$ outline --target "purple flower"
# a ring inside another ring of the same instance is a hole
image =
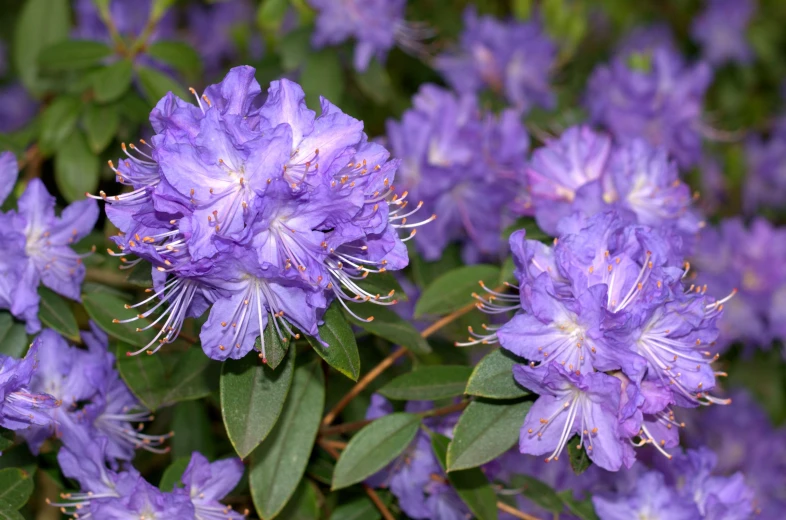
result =
[[[137,426],[152,419],[149,411],[145,410],[131,393],[114,368],[114,356],[108,352],[108,337],[91,322],[91,332],[82,332],[82,339],[89,349],[85,350],[70,346],[60,335],[46,328],[36,340],[41,360],[39,366],[30,383],[32,391],[48,393],[64,404],[50,411],[53,422],[42,426],[33,427],[22,433],[33,452],[37,453],[44,441],[54,435],[62,439],[65,445],[72,445],[75,438],[88,437],[104,437],[106,442],[104,450],[108,461],[114,465],[116,460],[133,460],[134,449],[141,448],[154,452],[162,453],[169,450],[158,448],[172,434],[153,436],[142,433]]]
[[[12,83],[0,87],[0,133],[12,133],[24,127],[36,114],[38,110],[38,104],[36,100],[32,98],[24,87],[19,83]]]
[[[409,447],[395,460],[384,469],[367,479],[367,483],[374,487],[388,488],[398,500],[400,506],[407,516],[416,519],[429,519],[433,520],[452,519],[460,520],[469,514],[467,507],[459,498],[455,490],[447,483],[447,479],[432,449],[430,436],[420,429]],[[424,421],[430,430],[452,437],[452,431],[458,419],[459,412],[446,416],[429,418]],[[373,393],[365,419],[375,419],[393,413],[392,405],[384,397]],[[413,413],[428,410],[433,406],[430,402],[408,402],[405,411]]]
[[[786,131],[776,131],[766,140],[760,137],[753,137],[748,140],[745,147],[745,156],[748,175],[746,177],[743,189],[743,206],[747,214],[753,214],[762,208],[779,208],[786,200]]]
[[[693,65],[686,64],[682,57],[667,48],[659,47],[645,54],[618,55],[608,64],[597,67],[590,78],[585,98],[592,122],[605,126],[621,143],[636,138],[646,139],[652,145],[665,147],[683,168],[687,168],[697,163],[701,157],[702,106],[704,94],[711,82],[711,70],[704,62]],[[644,65],[634,68],[629,62],[634,58],[644,61]]]
[[[638,26],[634,27],[617,45],[617,52],[621,55],[626,56],[639,53],[645,54],[653,51],[659,48],[665,49],[675,54],[679,52],[671,27],[667,24],[663,23],[657,23],[652,25]]]
[[[632,448],[622,440],[617,419],[620,393],[620,382],[616,378],[600,373],[588,373],[580,375],[567,370],[557,363],[549,363],[546,367],[537,368],[521,365],[514,366],[514,377],[518,383],[540,395],[526,416],[520,435],[519,448],[522,453],[537,455],[549,454],[545,461],[558,460],[567,443],[575,434],[580,436],[579,444],[584,447],[591,460],[600,467],[612,471],[618,471],[623,464],[629,467],[633,461]]]
[[[664,476],[656,471],[650,471],[638,478],[633,489],[628,493],[612,496],[594,496],[592,500],[600,520],[626,520],[634,518],[665,518],[677,520],[694,520],[701,517],[696,504],[688,497],[680,495],[677,490],[667,485]]]
[[[242,519],[246,516],[233,511],[219,502],[234,489],[242,477],[244,470],[243,462],[237,458],[230,458],[210,463],[204,456],[197,452],[193,452],[192,457],[181,478],[195,510],[195,518],[210,518],[218,515],[226,519]]]
[[[555,99],[550,87],[551,70],[556,60],[557,46],[545,33],[540,22],[536,20],[525,22],[501,21],[489,16],[478,17],[475,9],[470,7],[464,13],[465,26],[459,48],[436,57],[435,68],[443,74],[450,85],[457,91],[463,93],[477,93],[485,87],[504,97],[519,110],[527,111],[536,106],[554,108]]]
[[[205,353],[216,359],[239,358],[249,352],[265,327],[273,326],[280,337],[299,336],[293,327],[316,337],[323,312],[331,301],[337,300],[351,313],[345,302],[373,301],[386,306],[396,302],[392,295],[372,295],[357,284],[370,273],[401,269],[408,263],[407,251],[396,230],[416,226],[405,221],[414,211],[403,211],[409,201],[392,190],[397,163],[381,145],[367,141],[362,124],[323,99],[319,117],[305,106],[303,89],[288,80],[274,81],[265,98],[250,66],[232,69],[221,83],[208,87],[195,106],[169,94],[157,104],[150,117],[156,135],[140,147],[123,146],[128,155],[115,170],[118,180],[134,190],[112,198],[101,192],[109,219],[122,231],[114,240],[121,251],[113,254],[130,266],[146,259],[154,267],[154,294],[133,308],[159,301],[127,322],[146,319],[163,306],[163,311],[143,329],[162,323],[161,331],[140,353],[159,343],[151,352],[176,339],[185,317],[197,317],[213,306],[200,335]],[[124,257],[134,254],[140,258],[130,262]],[[264,343],[259,354],[265,359]]]
[[[39,359],[38,352],[41,341],[37,340],[32,344],[25,357],[19,360],[0,354],[0,426],[12,430],[23,430],[35,425],[49,425],[52,420],[49,414],[50,410],[59,406],[60,402],[50,395],[35,392],[30,389],[30,383],[38,368]]]
[[[405,0],[307,0],[308,4],[317,11],[316,27],[312,37],[312,45],[318,49],[328,45],[335,45],[352,38],[356,40],[354,56],[354,67],[359,71],[364,71],[374,56],[382,63],[393,46],[398,44],[405,50],[421,52],[419,41],[430,35],[430,31],[418,25],[409,24],[404,20]]]
[[[694,40],[701,45],[703,57],[710,63],[716,66],[730,62],[747,63],[754,57],[746,38],[746,30],[754,14],[756,6],[754,0],[709,0],[704,11],[694,19],[691,29],[691,35]]]
[[[475,97],[471,95],[456,95],[432,85],[424,85],[413,99],[413,108],[406,112],[400,121],[388,121],[388,135],[394,155],[401,159],[398,188],[406,190],[414,200],[421,200],[425,213],[439,216],[434,223],[418,230],[414,238],[417,247],[427,260],[437,260],[450,242],[463,241],[465,261],[474,263],[483,258],[498,256],[501,248],[500,237],[506,218],[502,208],[512,202],[515,190],[501,187],[505,184],[515,186],[528,144],[527,134],[514,111],[507,111],[497,118],[490,114],[479,111]],[[395,215],[403,224],[407,216],[402,210]]]

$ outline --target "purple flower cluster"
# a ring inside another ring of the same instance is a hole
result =
[[[397,499],[402,510],[409,517],[415,519],[444,520],[460,520],[470,516],[469,510],[449,483],[433,451],[429,435],[424,430],[419,430],[409,447],[396,459],[385,468],[367,480],[368,485],[379,488],[388,488]],[[460,414],[457,412],[446,416],[426,418],[423,423],[432,431],[450,437]],[[389,401],[377,394],[373,394],[365,418],[371,420],[393,413],[393,408]],[[406,404],[405,411],[411,413],[423,412],[432,409],[432,403],[427,401],[411,401]]]
[[[354,68],[359,71],[365,71],[373,57],[382,63],[385,59],[389,51],[397,44],[404,50],[414,53],[422,53],[422,40],[431,35],[431,31],[421,25],[409,23],[403,19],[407,0],[307,0],[308,4],[317,11],[316,26],[312,38],[312,44],[317,48],[338,44],[352,38],[356,40],[354,55]]]
[[[0,133],[10,133],[20,129],[32,119],[37,112],[38,104],[27,92],[19,82],[11,82],[11,83],[0,85]],[[7,49],[1,40],[0,42],[0,79],[4,78],[8,71]]]
[[[752,58],[753,54],[746,39],[746,30],[755,12],[756,5],[754,0],[708,0],[705,10],[694,19],[691,29],[691,36],[701,46],[704,59],[713,65],[718,66],[729,62],[748,63]]]
[[[550,87],[551,71],[555,64],[557,53],[557,46],[547,35],[539,21],[520,22],[511,20],[501,21],[489,16],[479,17],[474,8],[468,8],[464,14],[465,28],[458,48],[436,57],[435,68],[445,76],[446,80],[457,92],[474,94],[486,88],[507,99],[510,104],[525,112],[536,106],[553,109],[556,99]]]
[[[83,437],[77,441],[62,447],[57,458],[63,474],[79,483],[81,492],[63,493],[60,502],[50,504],[69,514],[80,517],[116,519],[136,519],[167,520],[175,518],[211,519],[215,518],[238,520],[246,517],[219,502],[239,483],[244,471],[242,462],[236,458],[220,460],[212,463],[195,451],[180,480],[185,487],[176,487],[172,492],[164,492],[149,483],[132,467],[120,470],[108,468],[105,464],[106,438]]]
[[[754,512],[754,492],[745,484],[743,476],[739,473],[729,476],[719,476],[715,470],[718,457],[706,447],[676,456],[664,473],[654,470],[628,473],[625,480],[619,479],[616,493],[595,495],[592,500],[599,520],[625,520],[633,518],[665,518],[677,520],[712,519],[750,519]]]
[[[35,425],[46,426],[51,424],[50,410],[57,408],[61,403],[51,395],[33,392],[30,387],[31,378],[37,369],[39,361],[38,345],[34,343],[27,353],[24,359],[19,360],[0,354],[0,427],[12,430],[23,430]]]
[[[418,231],[414,241],[426,260],[437,260],[450,242],[464,241],[464,260],[470,263],[479,261],[482,257],[498,257],[501,249],[500,237],[504,224],[504,208],[513,201],[516,184],[522,176],[528,138],[516,112],[508,109],[499,116],[479,111],[475,97],[470,94],[459,95],[432,85],[424,85],[413,99],[413,108],[405,112],[400,121],[388,121],[387,134],[394,155],[402,161],[399,170],[399,188],[407,190],[417,200],[422,200],[426,214],[440,215],[436,222]],[[512,189],[504,189],[507,183]]]
[[[717,346],[721,351],[737,340],[751,347],[769,348],[775,338],[786,338],[786,241],[786,230],[774,227],[765,219],[757,218],[747,227],[740,218],[724,219],[718,226],[705,228],[700,235],[693,261],[697,273],[695,284],[709,286],[708,294],[718,296],[724,292],[738,291],[737,296],[726,304],[723,318],[719,322],[721,341]]]
[[[759,136],[750,138],[746,144],[745,151],[747,171],[743,194],[743,205],[746,212],[752,214],[763,208],[781,208],[786,200],[786,125],[780,124],[766,140]]]
[[[786,431],[784,427],[775,428],[758,403],[745,391],[734,391],[732,395],[733,403],[726,407],[711,407],[698,414],[686,414],[685,441],[691,447],[707,446],[718,455],[717,474],[730,475],[740,472],[745,475],[745,482],[755,493],[756,518],[763,520],[776,520],[781,518],[786,506],[786,500],[781,483],[786,467]]]
[[[546,461],[556,460],[574,435],[596,465],[613,472],[635,461],[634,445],[651,444],[663,452],[678,445],[678,426],[670,406],[690,407],[727,402],[708,394],[715,386],[717,374],[710,365],[717,357],[709,351],[718,334],[717,323],[726,300],[717,300],[706,295],[704,287],[684,287],[682,279],[687,269],[671,248],[671,235],[659,229],[628,222],[613,210],[587,218],[579,214],[563,219],[559,227],[559,237],[552,247],[525,238],[525,231],[515,232],[510,239],[519,285],[519,296],[489,291],[489,300],[479,297],[481,310],[494,314],[518,311],[510,321],[500,326],[488,326],[488,334],[472,333],[467,345],[499,341],[501,346],[531,363],[514,367],[515,381],[539,395],[522,426],[519,448],[522,453],[547,456]]]
[[[669,46],[662,45],[642,51],[635,51],[636,46],[644,44],[648,39],[643,39],[628,52],[619,52],[610,63],[598,66],[589,79],[585,100],[592,122],[604,126],[622,143],[637,138],[645,139],[652,145],[665,147],[683,168],[693,166],[700,160],[702,153],[702,110],[703,98],[712,78],[712,71],[706,63],[688,64],[681,55]]]
[[[40,179],[32,179],[19,199],[17,211],[0,212],[0,238],[3,243],[3,253],[0,257],[0,309],[8,309],[17,318],[25,321],[28,334],[40,331],[41,325],[37,317],[40,298],[38,293],[40,283],[67,298],[79,301],[81,284],[86,273],[82,260],[84,256],[73,251],[72,246],[92,230],[98,217],[98,206],[93,200],[76,201],[64,209],[60,217],[55,215],[55,198],[50,195]],[[11,152],[0,153],[0,204],[8,197],[16,181],[18,172],[16,159]]]
[[[669,159],[665,150],[648,145],[645,141],[635,139],[623,144],[614,144],[608,135],[594,131],[586,126],[568,128],[560,137],[535,150],[526,168],[527,204],[517,206],[520,213],[534,213],[540,228],[552,235],[556,235],[559,219],[578,211],[590,215],[613,209],[633,223],[669,230],[688,248],[702,225],[697,213],[691,208],[693,200],[689,187],[681,181],[677,165]]]
[[[408,264],[407,251],[397,229],[413,227],[405,195],[396,195],[392,185],[398,164],[381,145],[368,141],[361,123],[322,98],[320,117],[306,107],[302,88],[287,80],[273,81],[265,98],[250,66],[232,69],[221,83],[208,87],[196,106],[168,93],[149,116],[156,135],[141,148],[131,144],[115,169],[117,180],[133,189],[118,196],[100,195],[107,202],[106,215],[121,232],[114,240],[121,251],[117,256],[138,255],[129,265],[145,260],[153,264],[154,294],[133,308],[158,300],[153,307],[126,321],[144,320],[163,306],[165,310],[144,329],[161,324],[159,334],[142,350],[152,352],[176,338],[186,317],[200,315],[213,306],[200,334],[202,348],[212,359],[240,358],[254,348],[254,342],[266,326],[272,326],[281,338],[292,333],[292,327],[318,338],[317,326],[327,305],[335,298],[350,312],[345,302],[372,301],[386,306],[395,303],[393,296],[368,293],[360,285],[369,273],[400,269]],[[264,342],[259,356],[266,360]]]
[[[44,441],[53,436],[60,438],[69,447],[80,438],[105,438],[106,442],[104,452],[110,465],[116,465],[117,461],[129,461],[133,459],[135,449],[142,448],[152,452],[163,453],[169,449],[158,447],[172,434],[158,435],[143,434],[139,426],[152,419],[150,412],[143,407],[131,393],[114,368],[115,357],[108,351],[108,337],[91,322],[91,331],[82,333],[83,343],[87,346],[86,350],[71,346],[59,335],[52,330],[46,329],[37,337],[34,344],[40,359],[37,370],[33,374],[29,385],[30,391],[48,394],[57,399],[61,406],[50,410],[51,422],[40,426],[34,426],[19,433],[27,440],[33,454],[37,454]]]

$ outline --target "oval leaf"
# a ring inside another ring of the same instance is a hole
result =
[[[320,363],[311,363],[295,368],[293,382],[280,417],[273,430],[251,456],[251,467],[249,479],[252,498],[260,518],[271,519],[279,514],[295,491],[303,476],[318,430],[325,401],[324,378]]]
[[[116,106],[104,106],[92,104],[88,106],[82,118],[82,124],[83,124],[89,145],[92,151],[97,154],[103,151],[116,135],[120,123],[119,113]]]
[[[120,97],[130,87],[133,74],[133,67],[131,61],[127,59],[122,59],[92,74],[92,82],[95,99],[98,103],[106,103],[114,100]]]
[[[11,315],[6,312],[0,312],[0,354],[2,354],[16,358],[22,358],[28,346],[28,340],[24,325],[20,323],[15,323]]]
[[[172,67],[187,77],[196,77],[200,74],[202,67],[201,58],[191,45],[183,42],[171,41],[156,41],[149,46],[146,51],[147,55]]]
[[[159,490],[166,492],[172,492],[176,487],[181,488],[183,487],[181,480],[183,474],[190,461],[190,457],[180,457],[175,460],[167,467],[162,476],[159,485]]]
[[[40,298],[39,317],[43,324],[52,329],[58,332],[67,338],[72,340],[78,342],[80,338],[77,322],[70,305],[60,296],[47,288],[41,287],[39,291]]]
[[[471,395],[493,399],[515,399],[526,396],[530,393],[518,385],[514,380],[512,369],[516,361],[514,356],[503,349],[499,348],[486,355],[477,365],[469,379],[465,393]]]
[[[47,47],[42,50],[38,57],[39,66],[44,69],[53,70],[72,70],[91,67],[112,54],[112,49],[105,44],[101,42],[90,40],[67,40]]]
[[[415,327],[394,312],[382,306],[367,306],[369,314],[374,316],[372,321],[359,320],[346,313],[346,318],[356,325],[374,335],[381,337],[399,345],[403,346],[416,353],[427,354],[431,352],[431,348],[425,339]]]
[[[164,73],[154,69],[146,67],[140,67],[137,72],[138,77],[141,88],[150,103],[155,104],[166,95],[170,91],[174,94],[182,99],[186,99],[188,97],[183,87],[173,79]]]
[[[321,339],[328,345],[326,346],[315,337],[308,336],[308,340],[316,352],[320,356],[331,366],[351,379],[357,381],[360,371],[360,360],[353,331],[339,308],[339,304],[334,302],[325,313],[323,325],[318,328]]]
[[[473,301],[472,293],[478,291],[478,282],[483,280],[493,285],[499,279],[500,271],[499,267],[488,265],[475,265],[461,267],[452,270],[440,276],[435,280],[424,290],[415,307],[415,319],[428,314],[435,315],[446,314],[460,309]]]
[[[405,450],[413,440],[419,428],[421,418],[417,415],[406,413],[393,413],[373,421],[358,432],[350,441],[337,462],[333,477],[332,490],[340,489],[362,481],[383,468]]]
[[[254,355],[248,355],[238,360],[227,360],[223,365],[220,382],[221,407],[224,424],[231,443],[240,457],[245,458],[264,440],[273,428],[280,415],[291,384],[294,370],[295,349],[290,349],[284,365],[281,370],[276,371],[264,364]]]
[[[284,340],[279,336],[275,327],[271,326],[272,318],[269,318],[268,323],[263,332],[263,335],[256,339],[255,349],[262,352],[262,341],[264,341],[264,349],[266,357],[266,363],[271,369],[275,370],[284,358],[290,344],[290,338],[285,329],[280,331],[285,335]]]
[[[378,392],[389,399],[400,400],[435,400],[458,396],[463,394],[473,368],[459,365],[443,365],[441,366],[427,366],[397,377],[382,387]]]
[[[81,104],[78,98],[67,96],[59,96],[46,108],[41,117],[41,132],[39,146],[43,154],[48,155],[55,151],[60,145],[71,133],[77,121]]]
[[[40,91],[40,80],[38,76],[38,54],[45,48],[57,42],[67,40],[69,36],[71,16],[68,0],[27,0],[15,24],[15,30],[13,46],[13,55],[15,67],[23,84],[34,92]]]
[[[33,482],[29,474],[24,470],[17,468],[8,468],[0,470],[0,500],[8,504],[13,508],[18,509],[22,507],[28,500],[33,491]]]
[[[133,310],[125,308],[126,303],[115,295],[105,292],[90,292],[82,294],[82,299],[85,309],[92,320],[108,334],[129,344],[140,348],[146,346],[149,342],[153,341],[157,331],[152,329],[137,332],[137,328],[145,327],[149,323],[143,319],[127,323],[115,323],[115,321],[134,317],[137,313]]]
[[[55,159],[55,180],[60,191],[68,202],[85,199],[85,193],[94,193],[98,187],[100,162],[98,158],[90,149],[84,134],[80,131],[73,131],[58,147]]]
[[[479,520],[498,520],[497,503],[497,498],[487,478],[479,468],[473,468],[464,470],[447,473],[447,477],[461,499]],[[434,432],[431,438],[433,450],[443,470],[446,468],[447,451],[450,441],[448,437]]]
[[[515,403],[492,403],[477,401],[471,403],[462,414],[455,428],[453,437],[447,453],[447,471],[454,471],[476,467],[494,459],[516,444],[525,417],[532,403],[528,401]]]

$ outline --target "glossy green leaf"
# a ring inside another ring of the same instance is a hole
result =
[[[141,348],[154,340],[157,330],[152,328],[144,331],[137,332],[137,328],[143,328],[149,324],[148,320],[141,319],[126,323],[121,323],[117,320],[123,320],[131,318],[137,315],[139,311],[126,308],[126,303],[115,295],[103,292],[86,292],[81,296],[84,306],[88,314],[97,325],[111,336],[131,345]]]
[[[86,109],[82,118],[82,122],[87,138],[88,145],[94,154],[99,154],[105,149],[115,136],[118,130],[120,119],[117,107],[113,106],[106,106],[91,104]]]
[[[455,365],[441,365],[437,366],[426,366],[396,377],[377,391],[389,399],[400,400],[436,400],[458,396],[463,394],[469,377],[472,371],[471,367]]]
[[[194,399],[179,402],[172,407],[172,419],[169,427],[175,434],[173,438],[169,440],[168,444],[171,449],[170,454],[173,459],[185,458],[189,460],[195,451],[200,453],[210,460],[214,459],[216,454],[216,444],[218,440],[214,432],[212,419],[208,409],[210,405],[202,400]]]
[[[576,500],[573,495],[573,490],[565,490],[557,494],[564,504],[568,511],[581,520],[598,520],[598,517],[595,511],[594,506],[590,498],[583,500]]]
[[[265,520],[277,517],[292,496],[303,476],[318,430],[324,406],[325,393],[324,388],[324,378],[320,364],[313,362],[295,368],[292,385],[281,415],[274,429],[251,455],[251,468],[249,478],[252,498],[259,516]]]
[[[473,301],[472,294],[482,290],[479,286],[479,281],[484,281],[493,285],[499,278],[500,270],[497,266],[481,265],[464,266],[450,271],[440,276],[435,280],[424,290],[415,307],[415,318],[427,315],[438,315],[447,314],[462,308]]]
[[[571,467],[576,475],[580,475],[589,468],[592,462],[589,458],[585,449],[580,444],[580,439],[578,436],[574,436],[571,440],[569,440],[567,445],[570,463]]]
[[[137,74],[141,88],[149,103],[154,104],[164,97],[170,91],[174,94],[182,99],[187,99],[188,95],[185,88],[169,76],[162,72],[148,67],[138,67]]]
[[[38,292],[40,296],[39,313],[39,318],[44,325],[58,332],[67,338],[77,342],[79,341],[80,337],[78,325],[75,317],[70,305],[63,297],[44,287],[40,287]]]
[[[513,376],[513,367],[516,363],[514,356],[503,349],[498,348],[485,356],[477,365],[470,376],[466,389],[466,394],[493,399],[514,399],[526,396],[530,393],[517,384]]]
[[[146,54],[153,58],[170,66],[187,77],[194,78],[198,77],[201,72],[202,66],[201,58],[195,49],[187,43],[175,41],[156,41],[147,47]]]
[[[284,358],[291,343],[291,339],[285,329],[280,330],[285,336],[283,341],[279,335],[274,325],[273,327],[269,316],[268,324],[265,328],[263,334],[256,340],[255,347],[257,351],[262,352],[262,341],[264,341],[264,346],[265,360],[267,364],[271,369],[276,370],[279,365]]]
[[[497,498],[487,478],[478,467],[447,473],[447,477],[461,499],[469,508],[472,513],[480,520],[498,520],[497,504]],[[432,447],[439,463],[444,471],[447,465],[446,461],[450,438],[437,433],[432,433],[431,437]]]
[[[95,99],[99,103],[106,103],[116,100],[129,89],[133,75],[133,66],[130,60],[124,59],[116,62],[98,71],[92,75],[92,82]]]
[[[275,517],[280,520],[318,520],[320,517],[319,493],[315,485],[307,479],[303,478],[298,485],[294,493],[287,503],[283,510]]]
[[[41,131],[39,143],[39,147],[44,155],[48,155],[54,152],[72,133],[78,119],[81,103],[79,99],[71,96],[61,96],[56,99],[46,108],[41,117]]]
[[[180,457],[176,459],[167,467],[162,476],[159,485],[160,491],[170,492],[174,489],[183,487],[181,480],[183,474],[190,461],[190,457]]]
[[[264,364],[256,355],[250,354],[238,360],[228,360],[224,362],[220,382],[221,407],[224,424],[231,443],[239,456],[244,459],[262,442],[272,430],[278,420],[291,385],[294,369],[295,349],[290,349],[283,367],[276,371]]]
[[[17,358],[21,358],[27,350],[28,344],[28,338],[26,333],[24,324],[15,322],[10,314],[6,312],[0,312],[0,353],[9,356]]]
[[[32,91],[37,92],[41,90],[39,74],[38,56],[41,50],[54,44],[68,39],[71,26],[69,0],[27,0],[14,24],[15,30],[13,44],[13,58],[15,67],[23,84]]]
[[[14,442],[14,432],[0,427],[0,455],[5,450],[13,446]]]
[[[112,50],[106,43],[90,40],[66,40],[49,46],[43,49],[38,56],[38,63],[41,69],[52,70],[76,70],[91,67],[112,54]]]
[[[100,165],[98,157],[90,150],[85,137],[81,131],[74,131],[58,147],[55,159],[55,180],[60,191],[66,200],[70,202],[84,199],[86,193],[93,193],[97,190],[99,181],[99,169]]]
[[[375,420],[356,433],[352,438],[336,463],[332,485],[333,490],[344,488],[362,481],[383,468],[405,450],[414,438],[419,428],[421,417],[417,415],[406,413],[394,413]]]
[[[381,516],[379,511],[370,499],[364,496],[359,496],[355,498],[339,504],[331,513],[330,520],[378,520]]]
[[[18,509],[22,507],[29,499],[33,491],[33,480],[29,473],[19,468],[6,468],[0,470],[0,501],[4,501],[13,508]]]
[[[387,295],[393,291],[392,296],[399,302],[408,301],[409,298],[396,278],[389,270],[381,273],[375,273],[364,278],[356,281],[357,285],[367,292],[373,295]]]
[[[447,466],[449,471],[453,471],[477,467],[496,458],[516,444],[525,417],[531,406],[532,402],[495,402],[473,401],[464,411],[460,417],[447,453]]]
[[[345,318],[337,302],[333,302],[323,316],[324,323],[319,328],[319,335],[327,346],[320,342],[317,338],[309,336],[307,337],[315,352],[325,360],[329,365],[353,380],[357,380],[360,373],[360,360],[354,335],[351,327]]]
[[[0,500],[0,520],[24,520],[24,517],[16,510],[12,507],[7,502]]]
[[[562,500],[552,488],[539,480],[530,476],[520,475],[515,475],[512,480],[512,484],[518,489],[522,489],[522,495],[526,497],[541,507],[553,513],[561,513],[564,507]]]
[[[358,320],[346,312],[344,313],[347,320],[374,335],[388,340],[395,344],[406,347],[415,353],[426,354],[431,352],[431,348],[426,340],[422,337],[420,332],[410,323],[388,308],[377,305],[366,304],[361,306],[353,306],[353,312],[364,318],[373,317],[373,321]]]

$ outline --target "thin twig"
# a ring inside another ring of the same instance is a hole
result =
[[[371,500],[378,509],[380,513],[385,520],[396,520],[392,514],[387,507],[382,501],[377,494],[371,487],[366,484],[363,484],[363,488]]]
[[[338,450],[342,450],[346,449],[347,443],[342,441],[338,441],[323,439],[322,442],[323,447],[326,446],[330,446],[330,447]]]
[[[401,347],[384,359],[365,376],[327,413],[322,422],[323,427],[329,426],[343,409],[379,375],[401,357],[405,355],[408,351],[405,347]],[[421,332],[421,337],[426,338],[430,336],[435,332],[456,319],[476,308],[476,302],[472,302],[438,320]]]
[[[498,501],[497,504],[498,509],[513,516],[522,520],[541,520],[536,517],[520,511],[511,506],[508,505],[501,501]]]
[[[358,430],[372,422],[372,420],[362,420],[353,422],[346,423],[330,427],[323,427],[319,432],[320,437],[326,437]],[[462,410],[467,407],[470,401],[462,401],[462,402],[439,408],[420,412],[415,414],[424,417],[433,417],[445,415]]]

